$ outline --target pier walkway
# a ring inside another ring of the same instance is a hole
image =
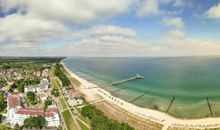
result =
[[[148,91],[145,92],[139,96],[128,102],[130,102],[131,103],[142,97],[148,93]]]
[[[209,100],[208,96],[206,99],[209,109],[211,115],[213,118],[213,114],[211,106]]]
[[[95,86],[97,87],[93,87],[81,88],[82,89],[90,89],[102,87],[107,86],[115,85],[119,84],[130,81],[138,79],[144,79],[144,77],[139,75],[138,73],[135,77],[133,77],[126,79],[114,82],[107,84],[101,85]],[[123,89],[124,89],[124,88],[123,87]]]
[[[105,86],[115,85],[119,84],[133,80],[140,79],[144,79],[144,77],[137,74],[135,77],[133,77],[126,79],[118,81],[104,85]]]
[[[174,96],[171,101],[166,111],[168,113],[170,108],[173,103],[175,99],[175,96]]]

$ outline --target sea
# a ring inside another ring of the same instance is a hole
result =
[[[185,118],[190,119],[210,117],[220,117],[220,57],[211,57],[207,56],[205,57],[157,57],[139,58],[135,57],[111,58],[74,57],[69,57],[64,60],[65,66],[74,73],[90,82],[94,83],[107,90],[113,95],[143,108],[148,108],[163,112],[178,118]],[[144,76],[144,79],[137,79],[125,82],[115,85],[106,85],[108,84],[137,76],[137,74]]]

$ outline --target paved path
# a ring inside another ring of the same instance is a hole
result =
[[[103,99],[95,101],[94,101],[84,105],[79,106],[76,108],[81,108],[88,105],[100,102],[105,101],[107,99]]]
[[[63,112],[64,112],[64,110],[66,111],[67,110],[71,113],[71,116],[77,128],[77,130],[82,130],[79,124],[76,119],[72,113],[72,112],[67,102],[66,101],[64,96],[60,89],[59,87],[58,89],[61,95],[62,96],[57,99],[62,98],[64,98],[64,101],[67,107],[67,109],[66,109],[62,110],[62,112],[59,107],[58,108],[61,113],[60,112],[61,118],[63,121],[65,125],[66,130],[68,130],[65,122],[63,118],[62,113]],[[58,82],[55,82],[57,86],[60,86],[56,83]]]

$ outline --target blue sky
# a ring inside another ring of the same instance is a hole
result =
[[[96,56],[175,56],[220,55],[220,0],[110,0],[112,1],[96,0],[91,1],[89,0],[46,0],[0,0],[0,55],[5,56],[12,56],[16,55],[23,56]]]

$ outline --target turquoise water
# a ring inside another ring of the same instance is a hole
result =
[[[192,57],[170,58],[76,58],[72,57],[64,60],[65,65],[76,74],[91,82],[101,85],[128,78],[135,76],[137,73],[145,77],[143,80],[135,80],[112,86],[104,87],[114,95],[139,106],[158,110],[164,112],[166,112],[169,105],[175,95],[175,99],[168,112],[171,115],[182,118],[198,118],[211,116],[206,98],[208,97],[211,105],[213,116],[220,116],[220,57]],[[146,94],[136,100],[133,100],[145,92],[148,94]]]

